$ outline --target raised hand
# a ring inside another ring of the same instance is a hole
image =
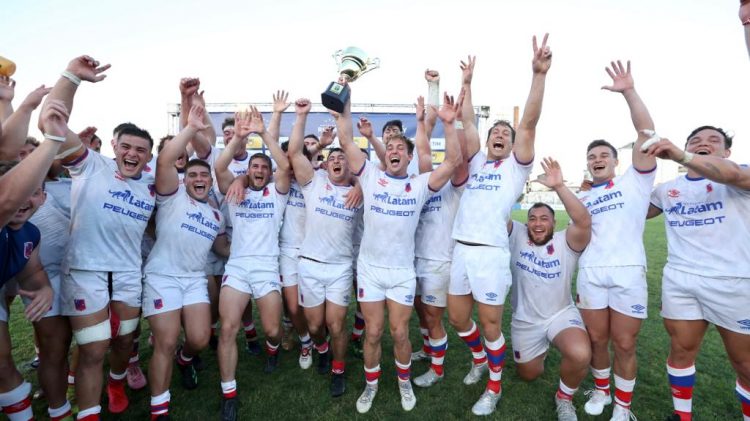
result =
[[[359,121],[357,123],[357,127],[359,132],[361,136],[368,138],[373,137],[373,130],[372,123],[368,119],[364,117],[360,117]]]
[[[439,82],[440,79],[439,72],[435,70],[426,69],[424,74],[425,76],[425,80],[429,83],[435,83]]]
[[[40,125],[42,128],[44,133],[56,136],[66,136],[68,129],[67,122],[69,115],[67,108],[63,101],[50,99],[44,105],[40,114]]]
[[[434,106],[430,106],[432,110],[432,113],[437,113],[444,125],[452,125],[456,118],[457,111],[456,107],[460,108],[461,104],[455,102],[454,97],[448,95],[447,92],[444,93],[443,104],[438,112]]]
[[[252,114],[250,110],[246,110],[244,111],[239,111],[235,113],[235,138],[244,139],[252,132],[251,127]]]
[[[80,139],[84,144],[85,145],[90,146],[92,140],[95,134],[98,129],[93,126],[89,126],[77,134]]]
[[[323,130],[320,137],[319,144],[321,150],[331,145],[336,136],[335,127],[331,126],[326,126]]]
[[[201,90],[193,95],[192,98],[192,104],[195,105],[199,105],[205,108],[206,103],[203,95],[204,95],[205,91]]]
[[[460,67],[462,71],[462,84],[466,85],[470,84],[472,81],[474,68],[476,60],[476,56],[469,55],[466,62],[462,61],[460,63]]]
[[[555,189],[564,185],[562,172],[559,163],[555,160],[549,157],[543,159],[541,165],[544,171],[544,174],[539,175],[535,181],[549,188]]]
[[[618,60],[617,62],[611,62],[611,68],[605,68],[607,74],[611,77],[613,82],[612,85],[606,85],[601,88],[609,91],[621,93],[630,89],[634,89],[634,82],[632,77],[630,61],[627,61],[626,67],[623,67],[622,62]]]
[[[460,105],[457,110],[456,116],[456,120],[462,121],[463,117],[463,104],[466,94],[466,88],[462,87],[458,97],[457,101]]]
[[[301,98],[297,100],[296,100],[294,104],[295,104],[295,113],[298,115],[305,115],[309,113],[311,109],[311,103],[309,99],[305,98]]]
[[[200,82],[199,78],[191,78],[187,77],[180,80],[179,88],[181,96],[186,98],[190,98],[197,93],[200,88]]]
[[[345,200],[344,206],[349,209],[353,209],[358,207],[362,205],[364,196],[360,184],[356,183],[348,193],[344,194]]]
[[[287,102],[288,97],[289,93],[283,90],[281,90],[276,92],[273,96],[273,109],[272,107],[274,113],[281,113],[285,111],[291,104],[291,102]]]
[[[0,76],[0,101],[6,102],[10,103],[14,98],[16,81],[6,76]]]
[[[245,183],[248,179],[244,177],[236,177],[232,182],[226,193],[225,198],[225,202],[232,204],[238,204],[245,199],[245,192],[246,188]]]
[[[660,140],[649,147],[645,152],[647,155],[656,157],[662,159],[672,160],[678,162],[685,158],[685,151],[666,138],[661,138]]]
[[[41,103],[43,99],[52,89],[51,87],[48,88],[42,85],[29,94],[24,100],[19,108],[27,108],[30,110],[35,110]]]
[[[196,104],[191,107],[188,117],[188,126],[197,130],[202,130],[208,127],[204,122],[205,112],[205,108],[200,105]]]
[[[551,66],[552,58],[552,53],[547,43],[549,33],[546,33],[543,38],[541,46],[538,46],[536,35],[532,40],[534,56],[532,63],[532,68],[534,73],[546,74]]]
[[[249,125],[249,129],[251,133],[262,134],[265,132],[265,125],[262,114],[261,114],[256,107],[252,106],[251,109],[251,114],[250,118],[251,118]]]
[[[101,66],[99,62],[91,57],[86,55],[75,58],[68,65],[66,70],[76,76],[80,79],[94,83],[104,80],[106,76],[103,72],[109,69],[112,65],[108,64]]]
[[[422,96],[418,96],[417,101],[415,105],[416,109],[416,118],[418,122],[423,122],[425,119],[425,113],[426,115],[425,108],[424,97]]]

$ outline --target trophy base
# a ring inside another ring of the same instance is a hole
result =
[[[340,113],[344,112],[345,105],[348,101],[350,96],[350,89],[347,85],[342,85],[336,82],[331,82],[326,90],[321,95],[321,101],[324,107],[330,110]]]

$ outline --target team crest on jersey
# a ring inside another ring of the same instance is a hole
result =
[[[332,186],[330,184],[326,183],[325,189],[328,191],[329,191],[333,190]]]
[[[410,183],[407,183],[405,186],[405,190],[407,193],[411,192],[412,189]]]
[[[382,178],[381,178],[379,179],[378,180],[378,184],[383,187],[386,187],[388,185],[388,181],[386,179]]]
[[[553,244],[548,244],[546,248],[548,254],[550,255],[554,254],[555,251],[554,246]]]
[[[216,222],[220,221],[220,215],[218,211],[214,210],[213,209],[213,214],[215,218],[218,221]]]
[[[125,179],[121,174],[119,171],[115,171],[114,175],[117,180],[124,181]]]
[[[713,191],[713,187],[711,183],[709,183],[706,185],[706,189],[707,193],[711,193]]]
[[[152,168],[147,164],[146,164],[143,169],[144,172],[151,172],[152,170]]]
[[[158,298],[153,300],[154,306],[155,309],[158,310],[163,308],[163,302],[161,298]]]
[[[614,187],[614,185],[615,185],[613,180],[610,180],[607,184],[605,188],[606,189],[610,189]]]
[[[86,310],[86,306],[85,299],[74,299],[74,306],[77,311],[82,311]]]
[[[33,242],[25,242],[24,245],[24,257],[27,259],[29,259],[33,251],[34,245],[33,247]]]
[[[148,184],[148,189],[151,196],[151,197],[155,197],[156,193],[155,185],[153,184]]]
[[[264,188],[263,193],[263,197],[265,197],[269,196],[270,192],[267,186],[265,187]]]
[[[502,164],[503,160],[499,160],[495,161],[493,165],[495,169],[500,168],[498,167]]]
[[[669,189],[667,193],[670,198],[678,198],[680,195],[680,191],[676,189]]]

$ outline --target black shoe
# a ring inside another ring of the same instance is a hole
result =
[[[198,380],[197,373],[195,369],[194,364],[183,365],[176,363],[181,373],[182,383],[183,387],[188,390],[192,390],[198,387]]]
[[[329,356],[330,352],[324,352],[326,353],[319,354],[319,356],[317,368],[317,372],[322,375],[326,374],[331,370],[330,362],[330,358]]]
[[[338,397],[342,396],[345,392],[346,388],[346,383],[345,378],[343,373],[339,374],[333,374],[331,383],[330,388],[330,392],[332,397]]]
[[[167,414],[162,414],[158,416],[157,416],[155,420],[158,421],[169,421],[169,415]]]
[[[238,399],[235,397],[231,398],[223,398],[221,406],[221,421],[236,421],[238,417]]]
[[[195,355],[197,356],[194,356],[192,361],[193,365],[197,371],[201,371],[205,369],[205,363],[204,363],[199,355]]]
[[[679,415],[675,413],[673,413],[666,418],[665,421],[680,421],[681,419]]]
[[[278,366],[278,355],[272,355],[268,357],[266,365],[263,371],[267,374],[273,373],[276,369]]]
[[[254,341],[246,341],[246,349],[247,353],[251,355],[256,356],[261,354],[261,348],[257,340],[252,340]]]
[[[218,337],[215,335],[211,335],[209,341],[209,346],[212,350],[216,351],[218,347]]]
[[[353,356],[359,359],[363,359],[363,351],[361,338],[356,340],[352,340],[350,343],[351,352]]]

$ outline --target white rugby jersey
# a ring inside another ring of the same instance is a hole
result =
[[[277,191],[275,183],[270,183],[259,191],[248,188],[245,191],[245,200],[238,204],[227,204],[231,221],[232,231],[232,241],[230,249],[230,259],[251,256],[266,256],[279,257],[279,233],[289,194],[282,194]]]
[[[221,232],[223,219],[219,211],[210,206],[207,202],[203,202],[193,199],[188,195],[185,187],[181,185],[175,192],[165,195],[157,194],[156,201],[158,208],[156,215],[156,241],[145,265],[144,272],[180,277],[202,277],[205,273],[205,267],[209,252],[217,235]]]
[[[516,159],[515,154],[504,160],[488,161],[485,153],[480,151],[470,160],[469,169],[470,177],[463,193],[453,228],[452,238],[456,240],[471,243],[507,248],[508,244],[507,231],[503,229],[509,220],[512,208],[524,190],[525,185],[533,166],[533,161],[526,163],[521,163]]]
[[[552,239],[544,245],[538,246],[529,239],[527,226],[514,220],[510,240],[512,283],[512,293],[511,298],[513,319],[534,323],[542,323],[563,310],[574,305],[571,293],[571,282],[579,255],[569,247],[566,237],[566,230],[555,232]]]
[[[39,254],[41,262],[50,279],[61,275],[61,269],[70,236],[69,230],[71,218],[70,200],[71,192],[71,179],[62,179],[45,182],[45,189],[47,197],[44,203],[29,220],[37,227],[41,234],[42,240],[39,247]]]
[[[356,175],[359,177],[364,197],[364,230],[359,257],[362,261],[370,265],[391,268],[414,268],[415,234],[422,207],[432,194],[428,184],[430,173],[400,177],[394,177],[379,169],[377,165],[365,160],[364,165]]]
[[[656,186],[651,196],[651,203],[662,210],[664,214],[668,249],[667,265],[681,271],[707,277],[731,277],[750,278],[750,191],[744,190],[702,178],[690,178],[685,175]]]
[[[110,165],[112,160],[86,148],[81,157],[66,165],[72,177],[70,242],[66,255],[65,268],[95,271],[140,271],[142,262],[141,255],[141,241],[148,221],[154,209],[155,193],[153,178],[143,175],[139,179],[126,178]]]
[[[352,263],[353,249],[352,237],[357,223],[357,216],[361,211],[361,207],[349,208],[345,206],[346,194],[353,188],[349,186],[338,186],[332,183],[325,172],[316,172],[311,181],[302,187],[306,205],[304,241],[301,248],[300,255],[325,263]]]
[[[420,258],[450,263],[455,242],[452,238],[452,229],[465,185],[455,186],[449,182],[430,197],[421,209],[421,214],[416,233],[416,244],[415,257]]]
[[[650,194],[656,175],[655,168],[647,172],[642,172],[630,166],[624,174],[606,182],[593,185],[591,190],[578,192],[577,196],[592,216],[592,230],[591,241],[580,257],[579,267],[647,266],[643,240],[643,235]]]
[[[303,194],[303,190],[295,180],[290,183],[290,189],[288,197],[288,201],[284,212],[283,221],[279,237],[280,245],[283,248],[300,248],[303,242],[305,235],[305,200]]]

